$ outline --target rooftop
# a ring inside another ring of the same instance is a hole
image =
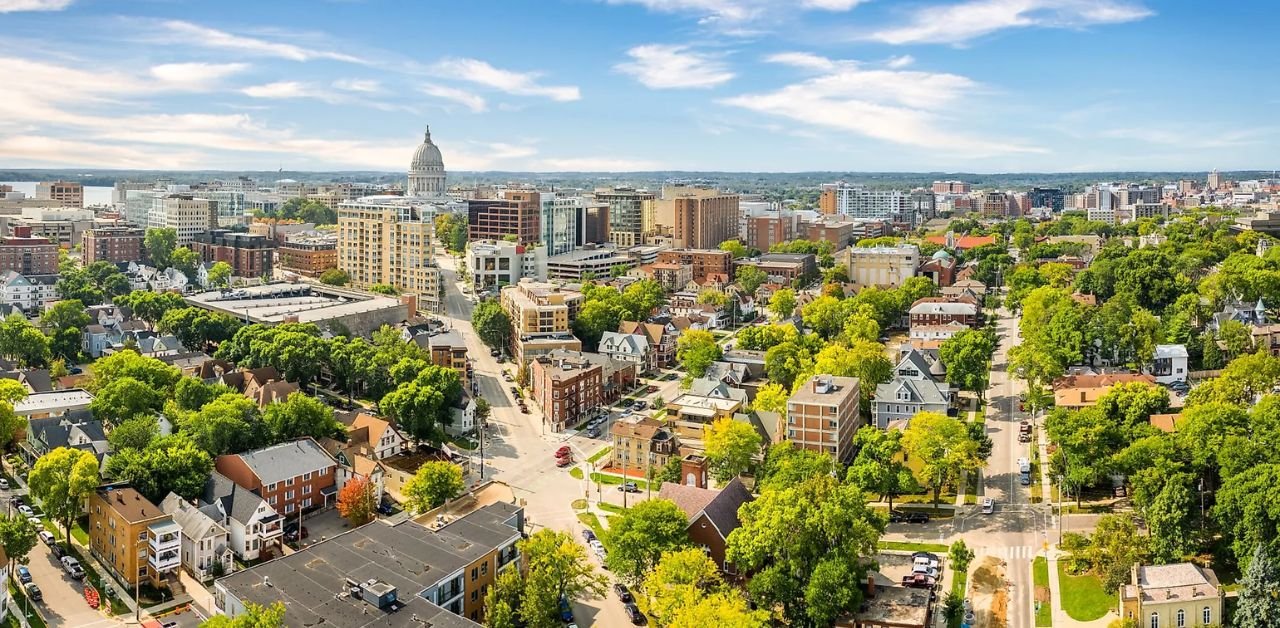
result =
[[[82,389],[71,389],[32,393],[24,399],[14,404],[14,409],[17,414],[23,415],[67,409],[87,407],[94,398],[92,394]]]
[[[274,283],[225,291],[210,291],[188,296],[187,301],[192,305],[259,323],[280,323],[294,318],[302,323],[323,321],[358,314],[385,310],[405,306],[395,298],[303,283]]]
[[[828,375],[815,375],[789,398],[789,402],[828,404],[834,404],[839,403],[848,396],[858,394],[859,379],[854,377],[843,377]]]
[[[108,486],[99,487],[96,491],[98,496],[106,502],[113,510],[130,523],[141,523],[167,517],[161,508],[152,503],[130,486]]]
[[[337,463],[313,440],[309,438],[300,439],[248,452],[237,454],[258,477],[262,484],[267,485],[327,468]]]

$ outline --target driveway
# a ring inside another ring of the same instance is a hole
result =
[[[332,538],[349,530],[350,528],[346,520],[341,517],[337,509],[333,508],[303,519],[303,526],[307,528],[309,537],[301,542],[304,547],[320,541]]]
[[[98,611],[90,607],[83,596],[83,582],[69,578],[44,543],[38,542],[29,555],[28,567],[32,573],[33,581],[42,591],[43,599],[39,606],[49,626],[92,627],[117,625],[116,621],[106,618]]]

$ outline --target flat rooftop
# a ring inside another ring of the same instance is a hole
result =
[[[24,399],[14,404],[14,409],[17,414],[22,415],[66,409],[76,409],[86,407],[94,400],[93,395],[84,389],[69,389],[44,392],[31,393]]]
[[[293,318],[302,323],[323,321],[371,312],[387,310],[404,306],[398,299],[389,297],[302,283],[274,283],[226,291],[211,291],[196,294],[185,298],[190,305],[224,313],[256,323],[277,324]]]

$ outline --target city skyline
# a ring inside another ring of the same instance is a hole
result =
[[[173,169],[400,170],[429,123],[452,171],[864,171],[1065,172],[1119,170],[1267,169],[1276,129],[1267,116],[1280,90],[1250,77],[1265,76],[1267,6],[1259,1],[1215,7],[1215,20],[1234,24],[1229,37],[1203,30],[1203,9],[1189,2],[1154,3],[1125,0],[972,0],[896,3],[843,0],[625,0],[556,2],[529,7],[395,5],[381,2],[281,3],[242,11],[180,3],[137,4],[126,10],[82,0],[0,0],[0,66],[17,80],[0,100],[0,166]]]

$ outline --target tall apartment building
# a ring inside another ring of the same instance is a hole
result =
[[[918,247],[911,244],[897,246],[863,247],[848,247],[848,269],[849,279],[859,290],[872,286],[883,288],[899,287],[908,279],[915,276],[921,260]]]
[[[767,212],[745,218],[745,245],[763,251],[768,251],[771,246],[797,238],[797,229],[799,225],[799,218],[794,212],[783,210]]]
[[[1208,190],[1215,191],[1223,187],[1224,178],[1216,169],[1209,173],[1207,177],[1206,186]]]
[[[937,210],[937,197],[932,191],[923,189],[914,189],[909,194],[909,203],[911,211],[917,224],[921,224],[935,217]]]
[[[572,333],[571,325],[583,303],[583,295],[578,292],[564,289],[557,285],[524,279],[515,284],[503,287],[501,291],[500,304],[511,319],[513,326],[512,349],[518,364],[525,364],[528,360],[557,348],[581,349],[581,343]]]
[[[1116,216],[1118,201],[1110,186],[1101,185],[1086,195],[1086,215],[1088,220],[1102,222],[1112,225],[1116,224]]]
[[[886,220],[901,222],[914,223],[914,219],[910,194],[897,190],[869,190],[864,187],[842,183],[821,185],[820,208],[823,214],[840,214],[854,218]]]
[[[52,182],[39,182],[36,187],[36,199],[41,200],[47,200],[58,201],[69,207],[83,207],[84,201],[84,191],[83,186],[80,182],[54,181]]]
[[[143,245],[145,230],[135,227],[115,226],[113,227],[98,227],[85,232],[83,236],[83,256],[85,265],[104,260],[113,263],[136,262],[143,260]]]
[[[431,202],[420,199],[390,196],[375,196],[341,204],[338,211],[338,267],[348,274],[354,287],[365,288],[378,283],[391,285],[402,291],[418,294],[420,308],[439,313],[442,307],[443,284],[442,275],[434,260],[433,222],[437,209]]]
[[[554,256],[570,252],[579,246],[578,225],[578,216],[583,200],[579,197],[562,196],[553,192],[540,192],[540,221],[539,228],[541,245],[547,249],[547,255]]]
[[[217,202],[187,194],[174,193],[154,197],[148,215],[147,222],[148,228],[173,228],[177,233],[177,243],[180,247],[189,245],[196,235],[217,228]]]
[[[589,244],[602,244],[610,242],[610,221],[609,204],[594,200],[580,199],[580,204],[575,214],[575,225],[576,245],[580,247]]]
[[[89,547],[94,556],[125,584],[133,585],[143,577],[153,586],[159,584],[181,565],[181,527],[164,511],[127,485],[107,485],[97,488],[89,497]]]
[[[715,249],[669,249],[658,252],[656,262],[666,264],[691,265],[692,269],[693,280],[701,283],[711,275],[716,275],[727,278],[733,278],[733,260],[731,252]]]
[[[799,447],[812,451],[828,453],[840,462],[847,462],[853,453],[851,443],[854,432],[861,426],[859,411],[859,378],[840,377],[829,375],[814,375],[788,399],[785,429],[786,438]]]
[[[232,277],[271,277],[277,244],[265,236],[218,229],[196,235],[190,246],[205,262],[225,262],[232,267]]]
[[[737,194],[724,194],[715,190],[700,188],[684,188],[673,200],[673,236],[675,244],[680,247],[713,249],[725,241],[738,238],[739,198]]]
[[[654,228],[656,221],[654,213],[656,197],[654,193],[632,188],[620,187],[616,188],[597,190],[594,195],[596,201],[608,204],[609,239],[620,248],[627,248],[643,244],[645,235]]]
[[[318,277],[328,270],[338,268],[337,238],[336,234],[326,234],[322,235],[317,232],[315,235],[297,234],[287,237],[277,248],[278,265],[281,269],[293,272],[309,277]]]
[[[480,199],[467,201],[468,211],[468,234],[470,240],[502,240],[510,236],[516,237],[518,244],[533,244],[539,242],[541,205],[540,194],[535,191],[506,192],[505,198],[499,199]]]
[[[11,270],[25,276],[38,275],[52,275],[58,273],[58,245],[45,238],[32,237],[30,228],[18,226],[13,228],[13,235],[0,241],[0,270]]]
[[[1062,211],[1065,206],[1065,194],[1060,188],[1045,188],[1035,187],[1026,193],[1032,208],[1048,208],[1054,211]]]
[[[965,182],[951,180],[953,181],[933,181],[931,190],[936,194],[967,194],[971,192],[971,185]]]
[[[545,247],[532,247],[505,241],[473,241],[468,243],[466,249],[468,270],[471,274],[471,284],[473,289],[478,292],[518,283],[523,277],[545,282],[547,275],[547,256]]]

